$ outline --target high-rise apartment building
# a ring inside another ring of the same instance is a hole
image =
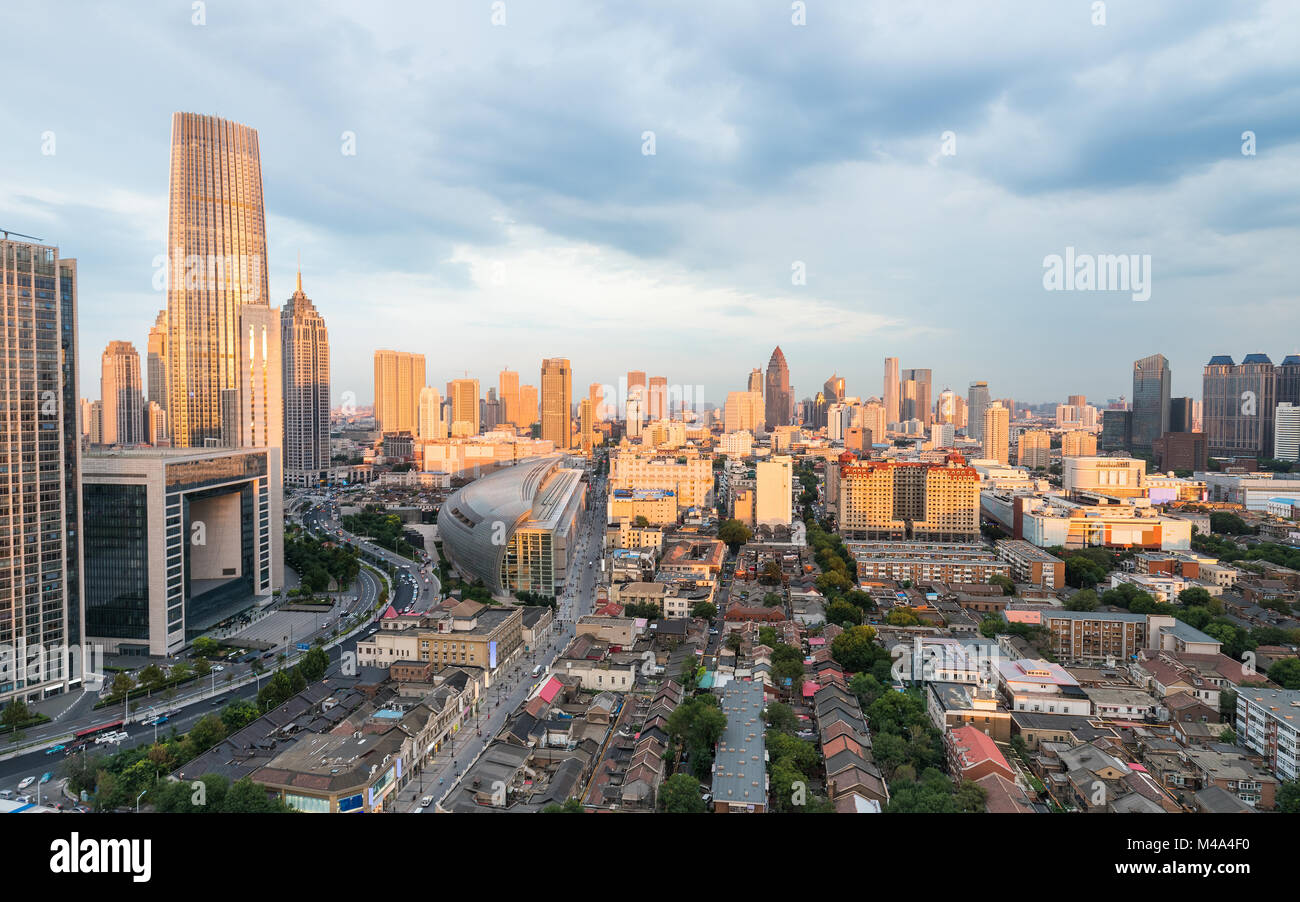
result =
[[[166,411],[168,404],[168,327],[167,310],[162,310],[158,315],[155,323],[148,333],[146,352],[146,401],[158,403]]]
[[[883,402],[887,424],[891,425],[900,421],[900,400],[899,396],[900,386],[899,359],[895,357],[887,357],[884,361],[884,371]],[[883,436],[879,437],[883,440]]]
[[[1009,412],[999,400],[991,403],[985,408],[982,435],[983,456],[987,459],[997,460],[1005,464],[1009,464]]]
[[[330,431],[330,356],[328,332],[323,318],[303,291],[301,276],[299,272],[295,291],[280,310],[281,363],[283,382],[284,423],[284,475],[286,484],[301,486],[316,485],[327,476],[331,464]]]
[[[374,355],[374,396],[375,417],[380,432],[416,432],[417,428],[419,393],[426,383],[424,354],[389,350],[377,350]],[[474,406],[477,411],[477,395]]]
[[[420,440],[427,441],[442,439],[447,436],[447,430],[442,420],[442,400],[435,388],[425,386],[421,391],[419,402],[419,414],[417,435]]]
[[[502,407],[502,421],[515,426],[526,425],[520,422],[520,385],[518,372],[507,369],[503,369],[499,374],[498,381],[498,399]]]
[[[130,445],[143,442],[143,397],[139,354],[130,342],[114,341],[109,343],[101,358],[102,443]]]
[[[565,358],[546,358],[541,364],[541,438],[553,442],[557,450],[569,450],[572,446],[572,372],[569,360]],[[644,385],[644,373],[640,375]]]
[[[83,678],[82,540],[77,329],[77,261],[60,257],[56,247],[11,240],[0,234],[0,319],[9,335],[0,345],[0,450],[6,465],[0,469],[0,649],[11,650],[23,664],[39,652],[41,665],[34,667],[15,666],[12,656],[0,685],[0,707],[11,699],[35,700],[75,687]]]
[[[764,415],[763,398],[761,392],[729,392],[724,407],[724,432],[729,433],[742,431],[757,432],[762,428]]]
[[[1097,455],[1097,437],[1095,433],[1082,430],[1077,430],[1062,434],[1061,443],[1062,457],[1093,456]]]
[[[912,539],[938,541],[966,541],[978,538],[980,503],[978,472],[966,465],[962,455],[950,454],[943,465],[889,460],[839,464],[838,523],[840,533],[847,539]]]
[[[1289,402],[1281,402],[1275,411],[1273,459],[1295,461],[1300,458],[1300,406]]]
[[[1170,382],[1169,361],[1162,355],[1156,354],[1135,361],[1133,366],[1132,445],[1135,450],[1149,451],[1155,440],[1169,430]]]
[[[215,117],[176,112],[172,120],[168,236],[167,322],[168,326],[168,421],[176,447],[200,447],[224,443],[223,416],[239,406],[224,393],[240,390],[240,310],[247,305],[269,306],[265,223],[257,130]]]
[[[789,526],[793,518],[792,486],[793,482],[793,461],[789,455],[776,455],[758,462],[756,466],[756,496],[755,521],[758,526]]]
[[[590,455],[595,445],[595,402],[590,397],[582,399],[579,403],[579,425],[580,447],[584,455]]]
[[[1277,398],[1277,371],[1266,354],[1254,353],[1246,356],[1241,364],[1236,364],[1229,355],[1215,355],[1204,368],[1202,400],[1203,404],[1202,417],[1210,456],[1241,457],[1267,456],[1273,450],[1273,419]]]
[[[520,417],[521,421],[518,425],[524,427],[531,427],[539,424],[539,399],[537,386],[529,385],[520,385]]]
[[[765,379],[765,427],[768,432],[774,431],[777,427],[789,424],[793,411],[792,394],[789,377],[789,368],[780,346],[774,349],[768,363]]]
[[[463,437],[479,435],[481,428],[480,384],[477,379],[464,378],[454,380],[450,383],[451,413],[450,433],[452,437]]]
[[[1031,469],[1046,468],[1050,465],[1050,451],[1051,441],[1050,434],[1044,430],[1026,430],[1021,432],[1017,440],[1017,465]]]
[[[976,381],[970,383],[968,390],[967,405],[968,428],[967,432],[968,436],[982,442],[984,435],[984,415],[990,401],[988,383],[984,381]]]

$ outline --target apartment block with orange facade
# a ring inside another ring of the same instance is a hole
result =
[[[979,537],[979,476],[960,454],[950,454],[942,464],[886,460],[840,465],[838,512],[838,530],[847,539],[920,539],[936,541],[968,541]]]

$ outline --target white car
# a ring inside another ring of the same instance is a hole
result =
[[[18,785],[18,789],[21,790],[25,789],[36,781],[34,776],[30,776],[23,779]]]
[[[215,672],[224,672],[225,668],[223,665],[214,665],[211,669]]]
[[[419,806],[422,809],[428,808],[433,802],[433,797],[427,795],[421,798]]]

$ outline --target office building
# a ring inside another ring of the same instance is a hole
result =
[[[1208,470],[1208,444],[1205,434],[1201,432],[1169,432],[1156,441],[1153,447],[1154,460],[1156,469],[1163,472],[1184,470],[1195,472]]]
[[[462,378],[451,381],[449,386],[451,406],[450,436],[455,437],[477,436],[481,430],[480,385],[478,379]]]
[[[240,405],[224,394],[241,389],[240,312],[245,305],[269,305],[265,223],[257,130],[215,117],[176,112],[172,120],[168,234],[168,419],[175,447],[201,447],[228,442],[228,418]]]
[[[932,385],[932,371],[928,369],[906,369],[901,371],[901,381],[899,389],[900,421],[917,420],[924,427],[928,427],[933,418],[931,403]]]
[[[646,400],[648,419],[654,421],[668,418],[671,414],[669,407],[668,387],[666,377],[650,377],[648,381]]]
[[[419,393],[426,383],[425,372],[426,362],[423,354],[390,350],[377,350],[374,354],[374,414],[377,426],[381,432],[405,431],[415,433],[417,426]],[[474,405],[477,411],[477,394]]]
[[[989,403],[985,410],[981,441],[983,448],[983,457],[1006,464],[1010,463],[1010,434],[1009,425],[1010,411],[999,401]]]
[[[900,405],[899,392],[900,388],[899,369],[899,359],[895,357],[888,357],[884,360],[883,399],[887,428],[900,421]]]
[[[150,401],[145,408],[144,413],[143,441],[149,445],[156,447],[166,447],[170,445],[167,429],[165,409],[156,402]]]
[[[1132,445],[1135,450],[1149,451],[1156,439],[1169,430],[1170,390],[1170,374],[1168,361],[1163,355],[1155,354],[1136,361],[1133,366]]]
[[[595,404],[590,397],[582,399],[579,403],[579,429],[580,449],[584,455],[590,455],[596,443],[595,414]]]
[[[330,433],[330,355],[328,333],[323,318],[303,291],[299,272],[295,291],[280,310],[281,365],[283,377],[284,426],[284,475],[286,485],[309,486],[319,484],[327,475],[331,464]]]
[[[822,394],[827,403],[841,402],[845,400],[845,379],[834,374],[825,382]]]
[[[756,505],[755,518],[758,526],[789,526],[793,518],[792,486],[793,480],[793,459],[786,455],[777,455],[760,461],[756,465]]]
[[[712,461],[695,453],[678,455],[671,452],[661,455],[652,450],[638,447],[612,451],[610,456],[608,486],[611,495],[617,489],[640,490],[661,490],[674,492],[680,509],[695,507],[712,507],[714,499],[714,481]]]
[[[543,360],[541,368],[541,439],[553,442],[557,450],[569,450],[572,446],[572,373],[569,360],[565,358],[550,358]]]
[[[1277,398],[1277,371],[1266,354],[1254,353],[1246,356],[1241,364],[1236,364],[1229,355],[1215,355],[1204,368],[1202,400],[1204,429],[1211,457],[1266,457],[1273,451],[1273,419]]]
[[[528,425],[520,422],[521,411],[519,373],[505,368],[498,375],[498,399],[503,407],[501,421],[515,426]]]
[[[12,333],[33,336],[29,341],[0,342],[0,388],[8,399],[0,408],[0,446],[7,463],[0,471],[0,608],[0,648],[13,649],[26,663],[29,652],[40,655],[41,666],[13,668],[12,658],[0,676],[0,707],[14,698],[33,701],[79,686],[84,675],[81,525],[81,447],[78,424],[77,267],[75,259],[61,258],[56,247],[12,240],[0,232],[0,319]]]
[[[981,381],[971,382],[968,391],[967,406],[968,436],[983,442],[984,416],[985,412],[990,402],[990,396],[987,382]]]
[[[283,466],[282,450],[284,441],[284,412],[281,325],[281,313],[265,304],[249,304],[242,306],[238,314],[240,337],[238,350],[239,364],[239,379],[236,389],[223,391],[223,445],[229,448],[275,448],[280,459],[278,470]]]
[[[112,654],[175,655],[190,641],[228,617],[269,601],[273,592],[283,586],[283,519],[280,463],[278,449],[213,449],[205,450],[140,450],[91,453],[84,458],[85,612],[86,635]]]
[[[109,343],[101,359],[102,442],[109,445],[116,444],[128,445],[141,443],[143,439],[143,399],[139,354],[130,342],[114,341]]]
[[[783,352],[779,346],[774,349],[768,363],[765,379],[765,430],[771,433],[776,427],[790,424],[793,412],[793,399],[789,376],[789,369]]]
[[[1125,409],[1107,409],[1102,412],[1101,450],[1105,452],[1126,451],[1132,447],[1132,411]]]
[[[168,406],[168,329],[167,310],[159,311],[154,325],[148,333],[146,352],[147,402],[157,402],[166,412]]]

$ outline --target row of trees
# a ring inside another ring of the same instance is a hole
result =
[[[311,593],[328,592],[332,584],[340,590],[356,581],[360,568],[359,554],[355,548],[325,543],[299,530],[286,537],[285,548],[285,563],[298,574],[303,588]]]
[[[385,513],[375,505],[370,505],[359,513],[345,516],[342,521],[344,529],[351,533],[369,538],[377,544],[405,557],[411,558],[415,557],[413,547],[403,538],[403,523],[399,516]]]

